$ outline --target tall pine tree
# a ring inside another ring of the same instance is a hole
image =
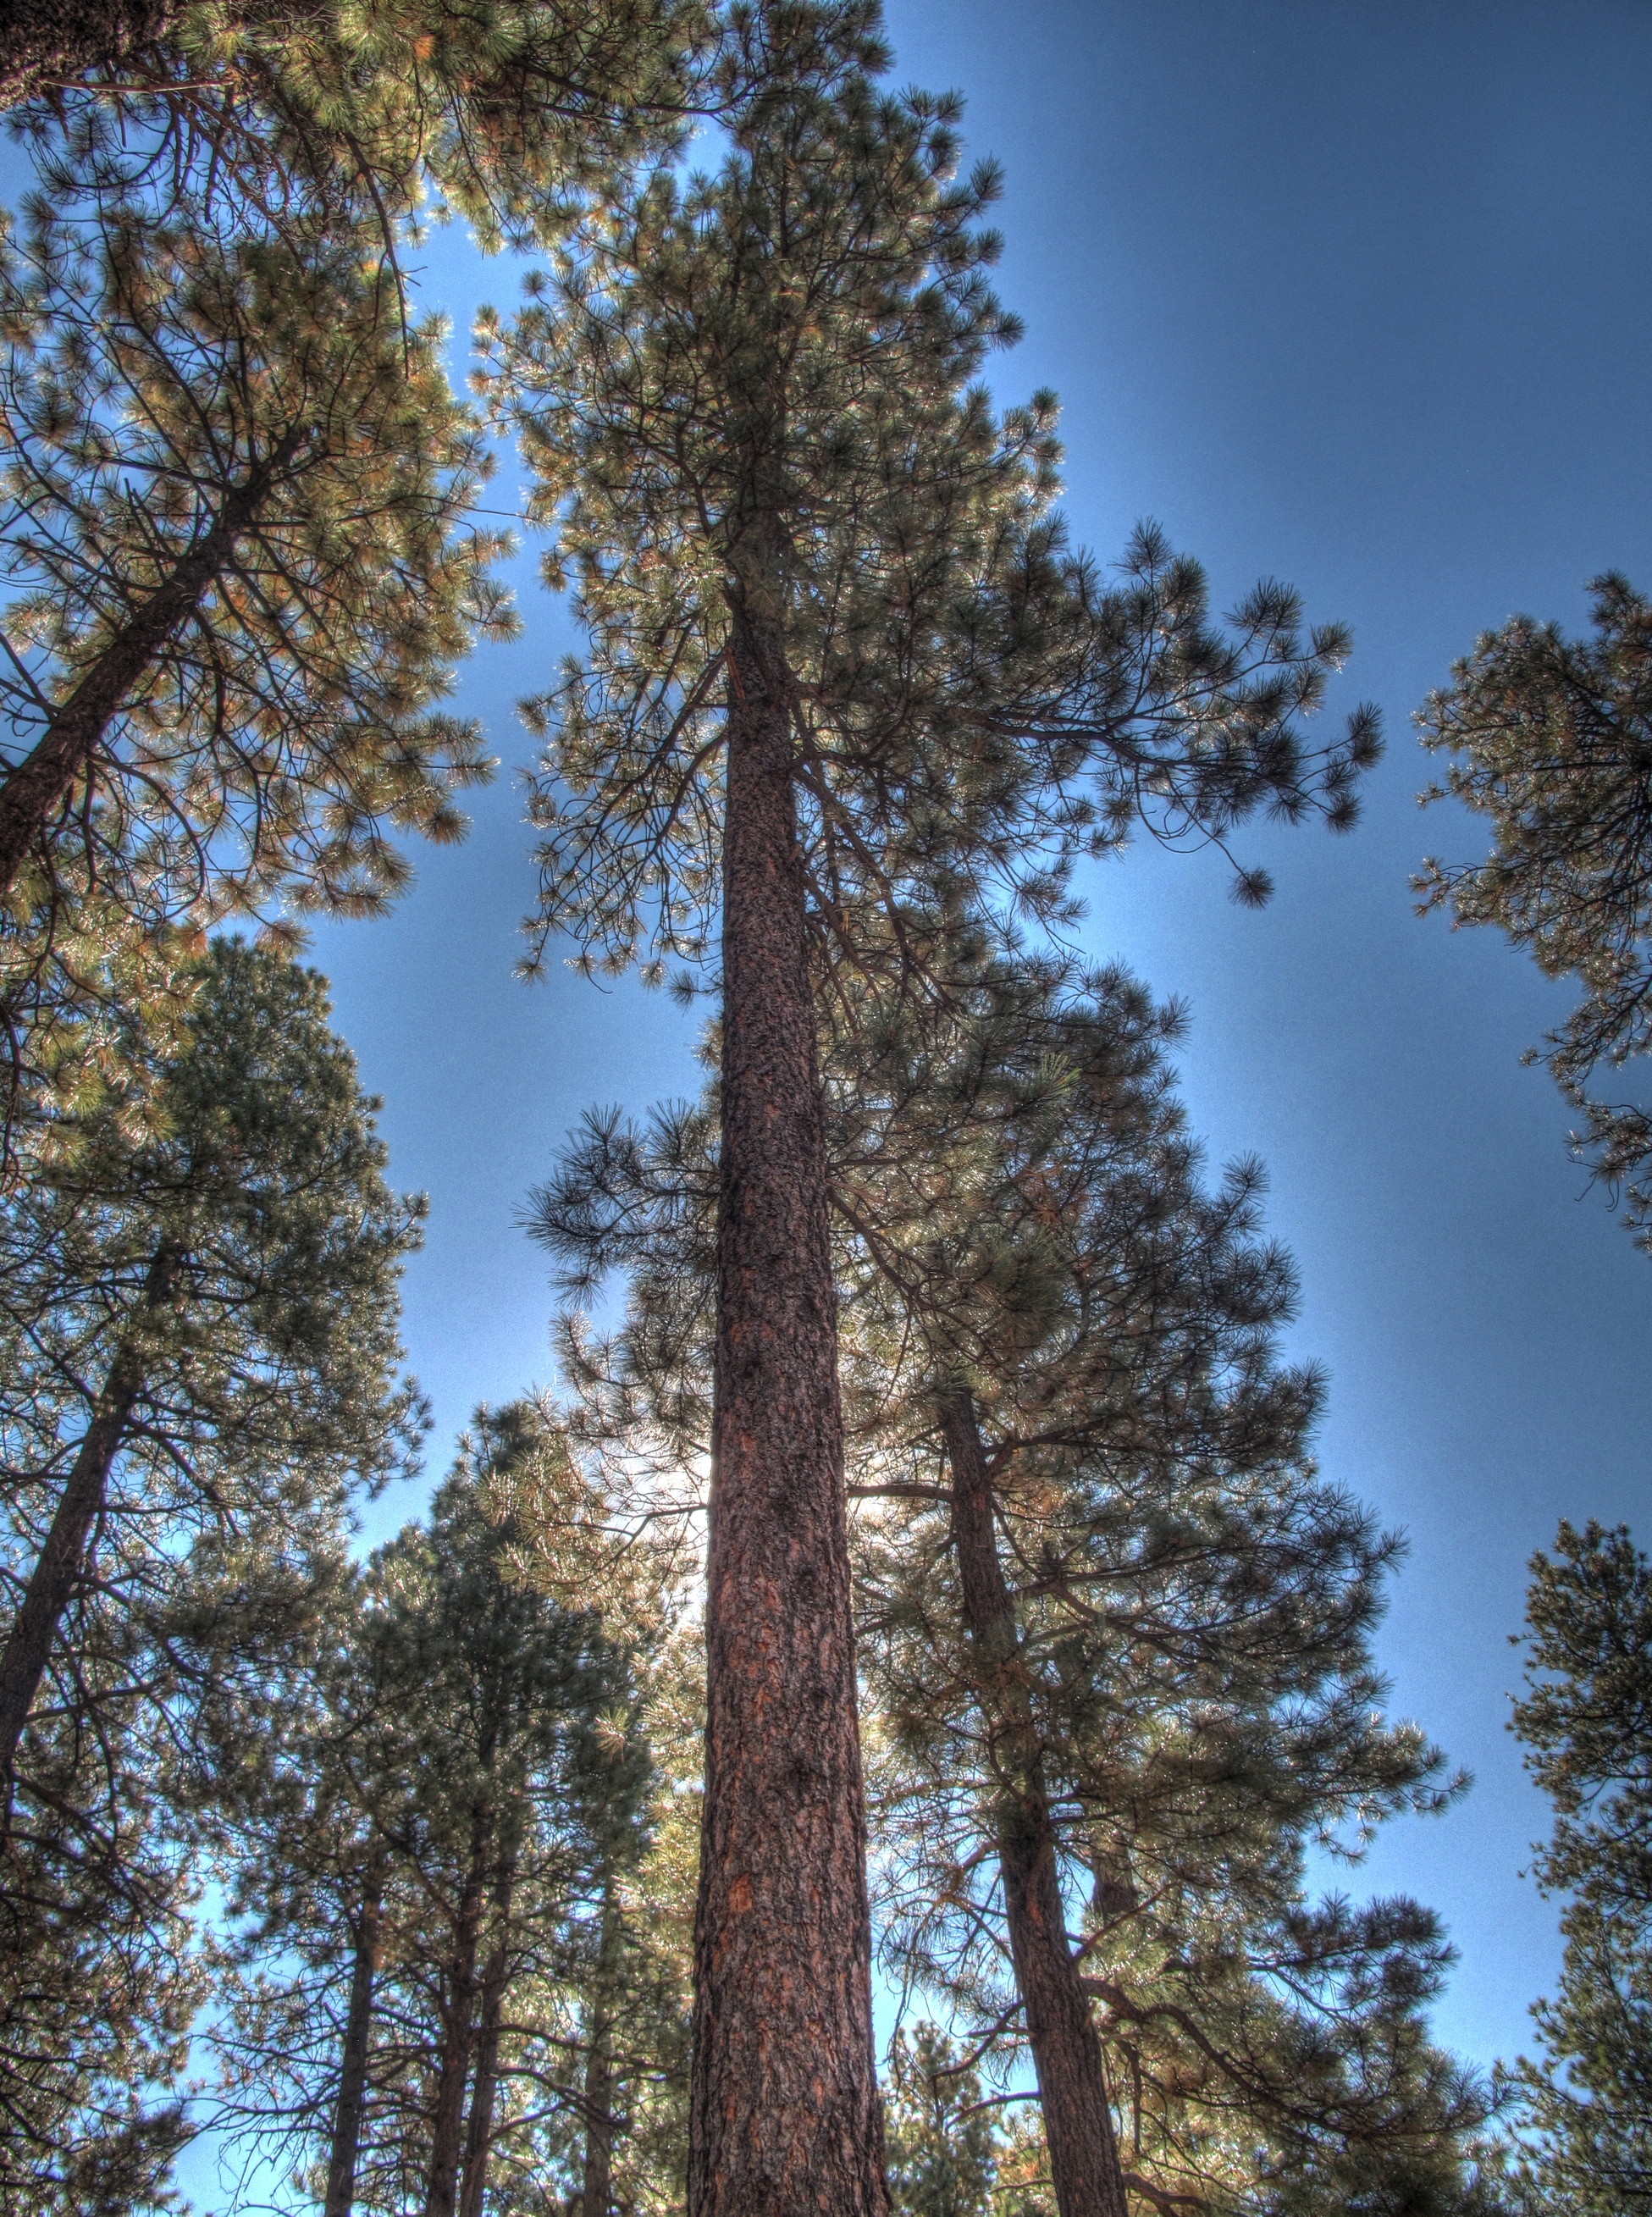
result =
[[[972,908],[998,898],[1059,913],[1072,851],[1113,843],[1140,811],[1217,836],[1258,803],[1348,820],[1354,769],[1372,750],[1369,719],[1316,764],[1304,762],[1293,719],[1316,699],[1341,634],[1300,645],[1289,595],[1261,595],[1236,640],[1211,633],[1197,571],[1144,545],[1128,590],[1106,594],[1049,514],[1056,460],[1047,401],[997,419],[971,381],[988,348],[1014,335],[982,277],[996,243],[976,225],[996,185],[989,169],[954,185],[953,102],[879,98],[871,80],[886,64],[872,6],[743,8],[729,17],[745,92],[724,114],[728,156],[717,176],[681,184],[663,172],[552,268],[536,306],[496,337],[501,406],[516,428],[577,590],[590,651],[540,709],[554,732],[538,806],[545,831],[540,935],[569,929],[598,964],[700,955],[717,922],[723,1003],[706,1828],[700,1879],[690,2208],[699,2217],[807,2195],[824,2210],[878,2210],[884,2203],[872,2053],[864,1842],[816,1008],[823,946],[892,991],[944,972]]]

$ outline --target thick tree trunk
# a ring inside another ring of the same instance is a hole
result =
[[[1027,1684],[1019,1658],[1014,1603],[998,1556],[992,1491],[972,1399],[962,1393],[949,1398],[942,1415],[952,1480],[953,1530],[968,1633],[978,1668],[997,1781],[996,1831],[1013,1961],[1032,2050],[1060,2217],[1127,2217],[1127,2200],[1100,2053],[1079,1970],[1067,1941],[1053,1828]]]
[[[773,2217],[779,2212],[877,2217],[887,2208],[872,2033],[863,1789],[860,1761],[823,1118],[793,787],[786,672],[776,640],[737,605],[730,649],[724,870],[722,1111],[712,1476],[706,1610],[708,1709],[705,1811],[696,1930],[688,2217]]]
[[[509,1966],[510,1907],[515,1874],[515,1856],[507,1860],[496,1890],[496,1941],[483,1977],[475,2066],[459,2200],[459,2217],[481,2217],[491,2140],[502,2014]]]
[[[351,2217],[365,2099],[371,2031],[373,1991],[379,1950],[381,1900],[379,1872],[370,1865],[365,1881],[357,1924],[351,1990],[342,2053],[340,2076],[323,2217]]]
[[[69,697],[57,707],[41,738],[0,784],[0,895],[10,888],[22,863],[87,766],[108,726],[137,683],[228,564],[239,538],[256,520],[277,475],[299,444],[295,433],[250,471],[244,481],[228,492],[213,522],[194,547],[177,559],[162,584],[112,636]]]
[[[83,81],[95,71],[123,68],[174,26],[185,12],[179,0],[0,0],[0,108],[9,108],[40,92]]]
[[[108,1477],[144,1381],[142,1348],[128,1337],[118,1348],[104,1386],[94,1403],[92,1414],[0,1658],[0,1783],[4,1788],[0,1817],[9,1817],[16,1751],[46,1666],[59,1623],[82,1577],[88,1539],[104,1504]],[[164,1244],[157,1252],[147,1274],[141,1306],[150,1313],[166,1305],[176,1285],[180,1263],[176,1251]]]
[[[447,1998],[442,2010],[442,2040],[432,2127],[432,2151],[424,2217],[456,2217],[457,2191],[467,2081],[472,2047],[478,1983],[476,1963],[484,1901],[484,1855],[489,1827],[486,1813],[479,1812],[475,1821],[469,1867],[454,1923],[453,1942],[445,1976]]]

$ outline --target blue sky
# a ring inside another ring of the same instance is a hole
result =
[[[1415,809],[1428,770],[1409,718],[1479,630],[1519,609],[1580,625],[1587,577],[1610,565],[1652,584],[1652,461],[1646,386],[1652,348],[1652,14],[1628,0],[1341,4],[1335,0],[899,1],[889,9],[899,79],[964,91],[969,147],[1006,164],[1002,288],[1028,337],[993,373],[1005,398],[1048,383],[1063,396],[1073,534],[1106,558],[1146,515],[1207,565],[1220,606],[1270,572],[1301,589],[1310,617],[1350,621],[1357,651],[1335,703],[1379,702],[1390,742],[1354,835],[1262,831],[1241,842],[1279,887],[1261,916],[1234,908],[1220,860],[1134,851],[1091,880],[1087,944],[1192,1004],[1184,1093],[1213,1162],[1254,1151],[1271,1170],[1270,1226],[1298,1256],[1304,1297],[1291,1348],[1332,1373],[1322,1466],[1411,1539],[1379,1647],[1396,1697],[1477,1780],[1451,1816],[1392,1827],[1358,1877],[1362,1888],[1415,1893],[1444,1911],[1463,1956],[1437,2021],[1441,2035],[1482,2062],[1526,2041],[1526,2005],[1555,1973],[1554,1916],[1519,1873],[1545,1818],[1505,1728],[1527,1557],[1564,1515],[1647,1525],[1645,1414],[1652,1272],[1564,1154],[1565,1112],[1545,1075],[1518,1062],[1568,999],[1499,940],[1414,917],[1407,879],[1425,850],[1469,856],[1482,835],[1457,811]],[[512,767],[528,751],[511,707],[572,641],[524,561],[523,639],[477,658],[460,689],[507,764],[461,849],[419,856],[419,885],[391,921],[321,930],[314,948],[369,1085],[383,1094],[394,1177],[431,1195],[428,1244],[408,1275],[407,1340],[438,1412],[435,1466],[472,1403],[552,1380],[546,1268],[514,1217],[583,1106],[695,1090],[694,1021],[626,982],[605,991],[564,972],[529,990],[509,975],[533,881]],[[516,275],[444,234],[428,252],[427,293],[465,323],[477,299],[509,305]],[[372,1513],[379,1532],[415,1505],[404,1497]],[[507,463],[496,505],[518,504]]]

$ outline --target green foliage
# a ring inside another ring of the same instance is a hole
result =
[[[1140,818],[1169,837],[1220,837],[1258,806],[1351,821],[1354,775],[1375,750],[1369,715],[1320,756],[1304,753],[1296,719],[1316,704],[1347,639],[1328,628],[1303,642],[1293,596],[1260,590],[1226,634],[1209,626],[1203,576],[1150,531],[1137,538],[1116,590],[1067,547],[1053,503],[1057,457],[1050,397],[996,417],[975,379],[987,352],[1017,332],[984,281],[1000,241],[978,224],[999,188],[990,164],[958,182],[957,102],[878,94],[872,75],[887,65],[873,6],[736,9],[729,29],[744,91],[724,115],[729,155],[714,177],[650,174],[628,201],[583,231],[535,283],[539,297],[509,328],[484,318],[495,400],[536,478],[532,511],[560,532],[546,575],[572,579],[589,651],[526,712],[549,739],[533,810],[545,835],[533,967],[552,931],[568,930],[604,966],[702,956],[719,895],[722,707],[741,693],[736,624],[785,666],[811,924],[862,966],[920,966],[927,934],[959,929],[958,908],[995,899],[1050,920],[1067,913],[1066,874],[1076,853],[1107,851]]]
[[[1289,1259],[1259,1236],[1260,1173],[1247,1164],[1207,1187],[1163,1058],[1180,1019],[1116,972],[1075,984],[1056,965],[989,964],[942,1017],[849,998],[823,1039],[852,1491],[861,1504],[858,1551],[876,1878],[889,1967],[1006,2061],[1026,2053],[1002,1921],[994,1829],[1000,1803],[1027,1790],[1024,1736],[993,1709],[965,1627],[945,1467],[935,1469],[938,1401],[966,1389],[985,1430],[1024,1690],[1131,2171],[1161,2192],[1199,2194],[1215,2209],[1348,2208],[1472,2208],[1486,2092],[1429,2041],[1425,2014],[1451,1960],[1435,1918],[1411,1901],[1309,1900],[1304,1862],[1310,1844],[1353,1856],[1385,1815],[1439,1807],[1457,1788],[1416,1727],[1387,1723],[1369,1646],[1396,1545],[1316,1474],[1307,1452],[1322,1391],[1316,1375],[1279,1364],[1275,1337],[1296,1297]],[[708,1426],[715,1115],[710,1104],[660,1111],[644,1128],[593,1116],[537,1199],[532,1226],[564,1264],[564,1343],[591,1432],[624,1443],[651,1477],[702,1454]],[[617,1332],[594,1338],[578,1317],[612,1269],[628,1272],[627,1310]]]
[[[37,95],[17,120],[38,139],[63,131],[160,137],[162,168],[176,175],[212,168],[267,200],[329,192],[376,216],[388,245],[430,199],[438,213],[464,215],[486,250],[602,190],[638,155],[670,144],[701,101],[717,96],[707,77],[713,22],[704,0],[610,0],[580,7],[553,1],[367,0],[367,4],[170,4],[164,1],[146,11],[148,36],[118,59],[108,53],[104,11],[56,10],[61,48],[42,88],[7,76],[8,90]]]
[[[1652,607],[1618,575],[1593,580],[1593,638],[1576,640],[1523,616],[1479,639],[1473,654],[1456,665],[1452,686],[1433,695],[1418,715],[1424,744],[1453,756],[1445,786],[1429,788],[1425,801],[1449,794],[1490,820],[1494,849],[1483,862],[1449,867],[1430,858],[1417,881],[1424,909],[1449,905],[1457,923],[1497,925],[1550,977],[1576,979],[1583,997],[1568,1021],[1548,1036],[1544,1058],[1567,1099],[1586,1119],[1573,1146],[1613,1195],[1624,1191],[1624,1221],[1652,1251],[1652,1117],[1636,1102],[1612,1104],[1592,1096],[1596,1073],[1619,1068],[1652,1045],[1648,936],[1652,932]]]
[[[398,1378],[398,1278],[422,1211],[392,1195],[351,1056],[327,1027],[324,981],[279,958],[222,941],[206,957],[185,1045],[154,1074],[159,1118],[135,1135],[112,1113],[92,1121],[73,1158],[42,1173],[0,1212],[0,1562],[9,1614],[32,1568],[103,1381],[123,1346],[141,1356],[142,1385],[119,1443],[89,1559],[61,1623],[21,1749],[4,1887],[4,2123],[0,2171],[17,2208],[79,2208],[67,2183],[47,2189],[71,2158],[89,2178],[100,2146],[128,2166],[177,2137],[176,2122],[139,2121],[139,2099],[176,2078],[204,1971],[189,1950],[194,1868],[177,1813],[192,1800],[202,1707],[257,1670],[338,1537],[348,1491],[406,1471],[423,1423],[416,1391]],[[155,1257],[164,1248],[177,1262],[170,1296],[157,1309],[145,1302]]]
[[[1565,1944],[1560,1993],[1533,2008],[1542,2052],[1536,2064],[1522,2059],[1512,2076],[1534,2142],[1526,2181],[1533,2209],[1606,2217],[1652,2201],[1652,1570],[1625,1528],[1561,1524],[1553,1555],[1533,1556],[1526,1613],[1526,1695],[1514,1704],[1513,1728],[1527,1749],[1526,1765],[1555,1807],[1554,1830],[1532,1866],[1541,1888],[1566,1898],[1561,1922]]]
[[[1321,1386],[1279,1365],[1273,1339],[1295,1297],[1288,1259],[1259,1240],[1254,1165],[1205,1190],[1162,1057],[1175,1022],[1118,976],[1069,997],[1037,974],[994,982],[973,1019],[880,1062],[860,1040],[859,1128],[848,1320],[865,1443],[858,1491],[881,1504],[862,1523],[862,1622],[881,1738],[874,1771],[890,1967],[935,1992],[1000,2053],[1023,2048],[994,1856],[999,1812],[1032,1793],[1048,1800],[1132,2177],[1228,2209],[1323,2206],[1342,2181],[1406,2207],[1401,2180],[1432,2177],[1458,2196],[1485,2098],[1428,2041],[1423,2012],[1450,1958],[1434,1918],[1409,1901],[1309,1903],[1303,1859],[1310,1842],[1351,1855],[1384,1814],[1439,1806],[1454,1789],[1416,1728],[1387,1725],[1368,1646],[1395,1543],[1316,1476],[1306,1453]],[[939,1407],[963,1390],[985,1430],[1002,1552],[1015,1609],[1012,1715],[966,1635],[949,1493],[931,1474]]]
[[[512,619],[488,569],[506,541],[466,522],[490,466],[476,423],[447,390],[437,322],[405,323],[392,269],[369,227],[336,209],[272,213],[187,181],[157,209],[139,148],[52,151],[0,271],[6,355],[0,378],[0,571],[13,590],[4,618],[14,655],[0,678],[0,701],[24,759],[67,748],[59,787],[37,801],[15,756],[0,800],[18,817],[21,864],[6,895],[3,955],[14,1056],[32,1021],[22,1065],[40,1074],[82,1059],[122,980],[101,975],[125,935],[149,950],[160,977],[178,965],[179,939],[225,912],[377,911],[410,874],[393,832],[449,840],[464,829],[453,793],[489,774],[478,730],[439,707],[473,637],[508,633]]]
[[[891,2201],[903,2217],[988,2217],[992,2209],[999,2134],[978,2074],[960,2055],[954,2044],[928,2021],[920,2021],[910,2037],[898,2031],[891,2046],[885,2101],[885,2140]]]
[[[382,1911],[356,2207],[396,2212],[424,2195],[443,2058],[456,2051],[473,2072],[488,2013],[488,1966],[498,1963],[496,2081],[487,2148],[490,2208],[541,2209],[547,2181],[578,2181],[591,2080],[580,2066],[601,2037],[618,2131],[614,2167],[630,2207],[658,2207],[680,2165],[686,2018],[680,1872],[657,1843],[668,1782],[651,1751],[650,1722],[681,1666],[665,1656],[669,1606],[644,1549],[621,1546],[547,1411],[527,1402],[479,1413],[426,1524],[409,1525],[344,1592],[316,1609],[279,1670],[216,1717],[217,1852],[238,1924],[240,1970],[213,2040],[223,2067],[219,2125],[250,2158],[287,2164],[299,2187],[324,2183],[361,1904],[369,1873]]]

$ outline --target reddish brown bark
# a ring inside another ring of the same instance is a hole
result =
[[[57,707],[42,737],[0,784],[0,894],[9,889],[22,862],[87,767],[110,723],[138,682],[229,563],[239,538],[256,521],[277,475],[299,444],[295,435],[250,471],[245,481],[227,492],[217,517],[194,547],[178,559],[161,584],[111,637],[70,696]]]
[[[380,1921],[380,1888],[378,1870],[371,1868],[365,1880],[356,1929],[351,1990],[341,2058],[340,2078],[323,2217],[351,2217],[366,2092],[371,2034],[373,1989],[377,1964]]]
[[[432,2149],[423,2217],[455,2217],[466,2089],[474,2035],[478,1986],[477,1960],[484,1902],[484,1856],[489,1827],[486,1812],[478,1812],[474,1822],[470,1862],[453,1923],[453,1939],[443,1979],[441,2051],[432,2125]]]
[[[712,1478],[706,1612],[708,1710],[705,1814],[697,1920],[688,2217],[764,2217],[808,2211],[879,2217],[887,2207],[872,2033],[863,1789],[860,1762],[823,1119],[794,794],[786,670],[776,642],[737,604],[731,634],[724,862],[722,1108]]]
[[[1036,2071],[1060,2217],[1127,2217],[1128,2203],[1099,2047],[1077,1964],[1069,1946],[1049,1800],[1025,1670],[1020,1661],[1014,1603],[998,1555],[991,1484],[971,1397],[960,1393],[948,1399],[942,1414],[952,1479],[953,1535],[967,1627],[991,1740],[998,1799],[995,1819],[1012,1956]]]
[[[4,1791],[0,1819],[9,1814],[17,1749],[46,1666],[59,1624],[82,1577],[89,1537],[104,1504],[108,1478],[144,1382],[142,1348],[131,1337],[120,1343],[100,1393],[0,1658],[0,1786]],[[179,1270],[179,1256],[170,1246],[159,1248],[147,1272],[142,1306],[151,1312],[170,1300]]]

